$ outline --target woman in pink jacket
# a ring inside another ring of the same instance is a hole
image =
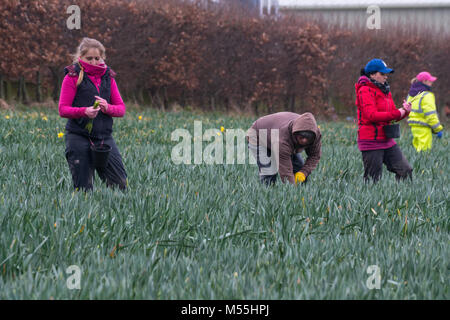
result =
[[[65,77],[62,84],[59,105],[59,113],[61,117],[68,118],[65,137],[66,147],[65,153],[73,181],[74,189],[92,190],[93,186],[94,171],[96,170],[101,180],[111,187],[117,186],[123,190],[127,187],[127,176],[120,153],[112,136],[113,117],[124,117],[126,108],[118,90],[115,78],[115,72],[104,63],[105,55],[105,48],[98,40],[87,38],[83,38],[78,48],[72,65],[65,67]],[[111,147],[108,159],[104,166],[95,166],[92,160],[91,146],[106,145]],[[99,107],[93,106],[97,102]]]

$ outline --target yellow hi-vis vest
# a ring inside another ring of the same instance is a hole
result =
[[[442,125],[441,125],[437,114],[435,102],[435,98],[434,93],[429,91],[425,91],[413,97],[408,95],[407,102],[411,102],[412,108],[407,122],[411,126],[415,126],[430,127],[433,133],[437,133],[444,129]]]

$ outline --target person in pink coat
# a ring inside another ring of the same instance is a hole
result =
[[[112,136],[113,128],[113,118],[125,116],[126,107],[120,95],[115,79],[116,73],[104,63],[105,57],[105,48],[99,41],[89,38],[83,38],[74,57],[73,64],[64,68],[65,76],[62,85],[59,103],[59,115],[67,119],[65,139],[66,147],[65,154],[72,177],[74,189],[93,190],[93,180],[95,170],[103,182],[112,187],[118,187],[123,190],[127,187],[127,176],[121,155]],[[106,145],[111,147],[106,166],[95,166],[92,160],[91,146]],[[94,106],[97,101],[98,107]]]

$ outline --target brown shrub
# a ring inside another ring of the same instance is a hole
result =
[[[266,113],[284,110],[299,112],[309,111],[333,117],[337,114],[354,114],[354,85],[359,75],[359,70],[372,58],[382,58],[397,71],[390,79],[395,102],[399,104],[407,94],[410,79],[421,70],[428,70],[439,78],[434,89],[439,103],[449,96],[450,78],[445,76],[450,67],[447,54],[450,50],[450,41],[435,40],[434,34],[408,32],[396,26],[380,30],[368,30],[360,32],[334,29],[322,23],[309,21],[302,17],[287,16],[262,19],[234,4],[220,4],[174,0],[115,0],[106,2],[101,0],[81,0],[77,2],[82,12],[82,30],[68,30],[65,26],[68,15],[61,14],[71,4],[69,0],[27,1],[8,0],[0,3],[0,27],[8,31],[0,34],[0,50],[6,54],[0,65],[0,74],[13,81],[23,74],[28,81],[35,82],[36,71],[41,71],[42,87],[47,88],[53,87],[53,99],[57,101],[64,66],[71,63],[71,56],[83,36],[99,39],[106,46],[107,62],[118,74],[117,79],[122,94],[127,101],[147,102],[156,107],[166,109],[175,104],[182,108],[189,106],[200,109]]]

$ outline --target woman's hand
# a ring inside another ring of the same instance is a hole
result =
[[[100,110],[101,109],[96,108],[95,110],[93,106],[92,106],[85,108],[85,114],[88,118],[92,119],[95,118]]]
[[[108,109],[108,102],[104,99],[99,96],[95,96],[95,97],[99,103],[100,110],[104,113],[106,113]]]
[[[403,109],[404,107],[405,111],[410,112],[412,107],[410,102],[407,102],[405,99],[403,102]]]

